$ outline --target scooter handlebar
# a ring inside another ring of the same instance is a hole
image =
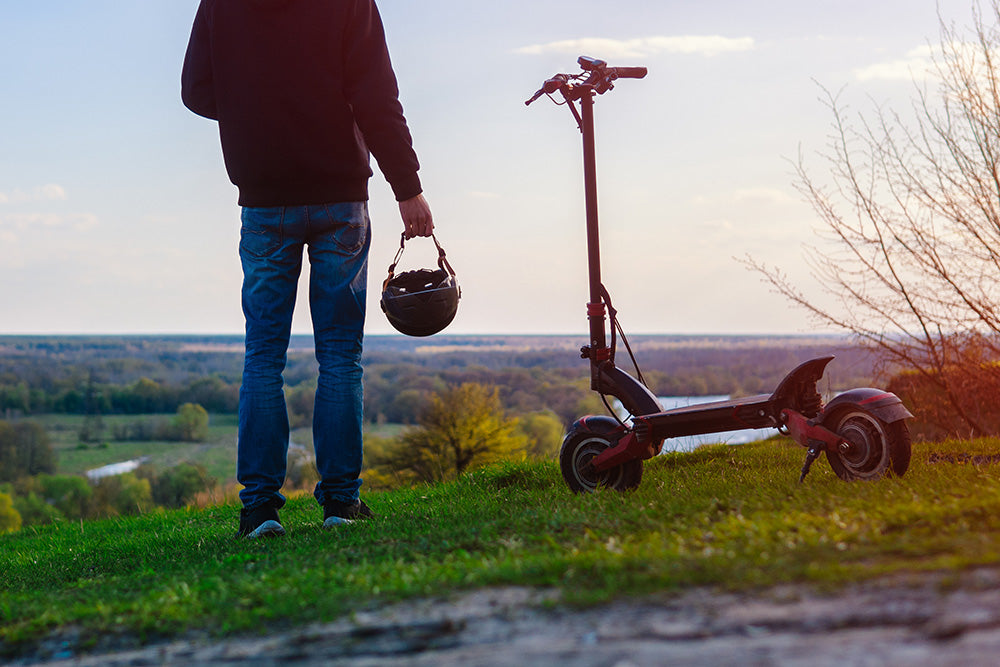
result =
[[[550,95],[562,89],[565,95],[570,88],[570,81],[583,78],[589,72],[585,85],[592,86],[598,94],[602,94],[613,88],[613,81],[624,78],[641,79],[647,75],[648,71],[646,67],[607,67],[605,61],[581,56],[578,61],[586,74],[576,75],[558,74],[545,81],[542,87],[529,99],[524,102],[526,106],[531,104],[543,95]]]
[[[615,67],[613,68],[608,68],[608,72],[617,78],[624,78],[643,79],[647,74],[649,70],[645,67]]]

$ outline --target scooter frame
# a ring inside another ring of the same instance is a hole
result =
[[[645,384],[615,365],[617,317],[601,278],[594,115],[595,98],[613,89],[616,79],[646,77],[646,67],[613,68],[597,58],[581,57],[578,61],[584,73],[574,75],[558,74],[546,81],[526,105],[545,95],[559,94],[572,113],[582,134],[588,256],[589,300],[587,306],[590,340],[581,350],[581,356],[590,362],[591,388],[603,397],[614,396],[631,416],[630,424],[615,416],[585,416],[572,425],[564,441],[560,455],[563,476],[574,491],[591,491],[604,485],[623,490],[637,487],[641,479],[641,462],[660,453],[664,440],[675,437],[770,427],[778,429],[808,450],[799,480],[803,481],[815,459],[824,452],[837,475],[845,480],[876,479],[888,474],[904,475],[910,461],[910,441],[905,419],[913,417],[895,394],[872,388],[858,388],[842,393],[825,405],[816,387],[833,355],[805,361],[786,375],[773,393],[665,410]],[[611,314],[611,346],[606,342],[609,310]]]

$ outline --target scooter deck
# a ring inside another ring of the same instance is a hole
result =
[[[642,421],[648,424],[655,439],[667,438],[746,429],[765,428],[774,425],[771,417],[772,397],[766,393],[742,398],[685,406],[657,413],[641,416]]]

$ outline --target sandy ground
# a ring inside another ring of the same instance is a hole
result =
[[[851,586],[835,594],[823,594],[803,586],[783,586],[746,595],[697,590],[676,595],[647,597],[580,610],[560,605],[552,592],[510,588],[472,592],[452,598],[402,603],[335,622],[264,637],[237,638],[213,642],[195,639],[102,654],[73,655],[71,637],[53,638],[32,658],[12,663],[57,666],[109,666],[254,664],[349,665],[354,667],[515,665],[519,666],[627,667],[633,665],[800,665],[805,666],[842,665],[971,666],[1000,664],[1000,568],[984,568],[956,575],[943,573],[901,576]]]

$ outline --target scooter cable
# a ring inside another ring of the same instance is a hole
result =
[[[605,393],[598,392],[607,410],[610,414],[622,427],[627,429],[628,426],[612,407],[609,402]],[[630,420],[633,416],[630,412],[626,418]]]
[[[601,287],[603,299],[608,308],[609,315],[611,322],[611,331],[612,337],[610,353],[610,358],[613,364],[615,357],[617,343],[616,330],[621,337],[634,368],[638,379],[642,385],[648,388],[640,367],[628,341],[626,334],[617,317],[617,310],[613,307],[609,292],[602,283]]]

